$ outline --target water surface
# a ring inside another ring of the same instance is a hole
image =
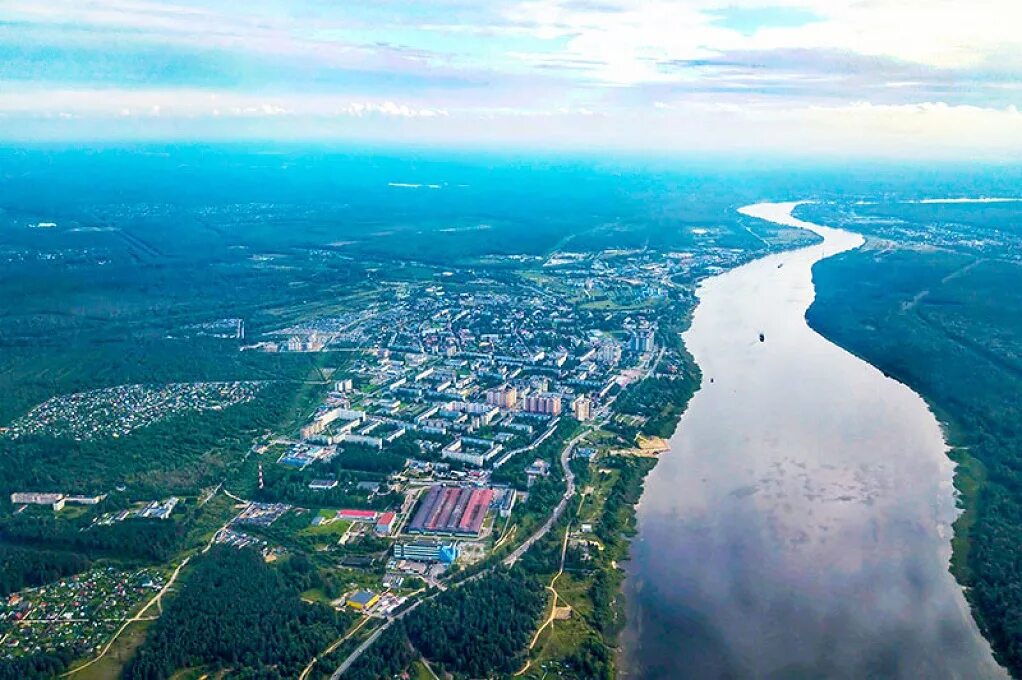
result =
[[[959,586],[949,573],[951,525],[956,515],[952,483],[953,469],[939,425],[920,396],[813,332],[804,319],[814,294],[810,268],[821,259],[862,245],[859,235],[797,221],[790,215],[795,204],[762,204],[742,209],[746,215],[810,229],[824,238],[820,245],[767,257],[704,282],[686,343],[705,376],[664,455],[650,476],[638,512],[639,524],[625,587],[629,625],[624,635],[623,676],[630,678],[1005,678],[973,621]]]

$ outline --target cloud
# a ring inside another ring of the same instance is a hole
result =
[[[1022,7],[1014,0],[976,0],[968,3],[951,0],[810,0],[772,5],[753,1],[721,3],[715,0],[676,2],[669,0],[618,0],[603,5],[583,4],[562,0],[524,0],[507,10],[507,20],[540,36],[565,38],[564,49],[552,54],[525,54],[533,62],[590,64],[592,78],[615,84],[661,82],[671,79],[656,64],[698,60],[712,60],[727,52],[785,50],[839,51],[942,68],[976,67],[993,60],[995,55],[1011,53],[1015,69],[1022,63],[1022,36],[1016,28],[1022,20]],[[719,21],[721,12],[752,12],[761,19],[758,28],[746,24],[734,29]],[[806,19],[793,25],[770,19],[787,17],[798,10]]]
[[[0,116],[28,118],[49,116],[53,111],[65,111],[80,117],[107,118],[112,116],[135,117],[201,118],[206,116],[263,117],[293,116],[298,117],[356,117],[427,118],[447,116],[447,110],[387,100],[379,101],[352,100],[343,96],[315,95],[301,97],[242,94],[229,91],[215,91],[184,89],[119,90],[115,89],[49,89],[6,93],[0,97]]]
[[[649,0],[433,0],[427,2],[324,3],[319,0],[257,0],[240,11],[233,0],[7,0],[0,25],[0,108],[5,136],[90,136],[119,121],[127,135],[232,135],[232,122],[268,135],[342,134],[360,138],[645,148],[763,148],[760,136],[794,141],[801,125],[806,143],[823,150],[870,148],[883,153],[918,153],[917,139],[964,154],[963,138],[988,153],[1014,147],[1022,81],[1022,6],[1015,0]]]

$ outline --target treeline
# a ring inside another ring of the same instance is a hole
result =
[[[963,585],[977,622],[1000,660],[1016,678],[1022,675],[1022,419],[1022,301],[1016,293],[1022,289],[1022,266],[991,260],[965,270],[973,258],[955,254],[901,250],[882,255],[850,253],[821,262],[814,271],[818,297],[806,315],[813,328],[922,394],[949,425],[951,444],[958,446],[956,480],[966,512],[955,524],[953,573]],[[930,293],[907,314],[902,304],[925,289]]]
[[[697,379],[689,375],[678,375],[669,377],[657,376],[647,378],[630,387],[622,393],[615,405],[619,412],[646,417],[647,421],[637,430],[618,425],[614,429],[630,438],[639,433],[649,436],[671,437],[680,417],[699,384]]]
[[[66,670],[78,653],[70,648],[58,648],[52,651],[40,652],[18,656],[11,659],[4,659],[0,664],[0,680],[47,680],[55,677]]]
[[[165,561],[173,555],[185,535],[185,526],[178,521],[131,518],[108,525],[87,527],[80,522],[33,514],[24,513],[2,519],[0,523],[0,540],[20,545],[68,550],[91,556],[113,556],[159,562]]]
[[[369,649],[356,660],[344,675],[347,680],[379,680],[396,676],[406,669],[418,656],[412,647],[402,622],[398,621],[382,633]]]
[[[28,547],[0,543],[0,596],[4,596],[27,587],[33,587],[52,582],[64,577],[85,571],[91,566],[91,562],[84,556],[78,553],[36,549]]]
[[[609,644],[614,641],[623,623],[618,606],[622,573],[615,564],[627,558],[629,536],[635,531],[635,506],[641,498],[645,477],[655,465],[655,461],[644,458],[612,457],[603,461],[604,466],[616,468],[619,474],[605,500],[601,515],[593,530],[603,543],[604,549],[599,556],[600,564],[590,589],[590,596],[593,604],[592,623]]]
[[[156,496],[174,493],[187,493],[222,476],[230,454],[239,455],[249,448],[254,437],[279,425],[294,398],[295,386],[290,383],[273,383],[266,386],[253,401],[235,405],[220,411],[181,414],[139,429],[126,436],[79,441],[35,436],[16,439],[0,438],[0,495],[18,491],[52,491],[82,493],[106,493],[118,484],[126,484],[138,495]]]
[[[406,626],[410,641],[425,657],[442,665],[445,670],[471,677],[489,677],[495,674],[514,672],[523,664],[524,648],[531,636],[543,611],[545,596],[542,587],[522,570],[498,570],[467,584],[445,592],[421,606],[407,617]]]
[[[228,668],[243,677],[293,678],[298,676],[306,664],[337,636],[342,621],[332,607],[300,601],[298,585],[285,573],[265,563],[256,551],[217,546],[197,559],[180,592],[169,604],[124,672],[123,677],[130,680],[160,680],[171,677],[177,670],[188,667]]]
[[[652,459],[618,456],[610,456],[601,461],[604,467],[616,469],[619,473],[604,502],[600,518],[595,527],[595,532],[606,548],[615,550],[617,559],[623,557],[622,551],[627,548],[627,538],[634,530],[634,508],[641,498],[645,477],[655,464]]]

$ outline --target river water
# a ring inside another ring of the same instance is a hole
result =
[[[814,296],[811,268],[817,261],[863,244],[860,235],[797,221],[790,203],[743,207],[743,214],[815,231],[824,243],[764,258],[704,282],[686,343],[703,372],[703,385],[690,404],[657,467],[650,473],[638,512],[638,528],[625,585],[629,624],[623,635],[623,678],[1006,678],[975,626],[960,588],[949,573],[951,525],[956,515],[952,483],[953,467],[938,423],[920,396],[813,332],[804,318]]]

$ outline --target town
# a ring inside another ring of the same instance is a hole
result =
[[[334,365],[305,417],[286,429],[257,437],[233,478],[193,495],[152,496],[109,505],[123,487],[92,495],[73,489],[22,489],[10,495],[12,511],[27,523],[33,517],[83,517],[82,532],[160,520],[171,527],[216,506],[230,513],[205,545],[256,550],[267,563],[307,554],[334,574],[326,586],[309,590],[302,597],[377,623],[364,630],[381,630],[424,599],[424,593],[447,590],[465,574],[516,561],[551,530],[574,492],[575,470],[601,470],[600,482],[585,487],[585,495],[605,495],[619,476],[602,462],[618,457],[655,458],[680,408],[668,396],[646,403],[647,383],[690,385],[675,319],[693,303],[692,280],[737,264],[747,253],[711,247],[696,254],[677,252],[662,256],[642,250],[554,254],[520,276],[497,278],[439,273],[430,280],[389,285],[361,308],[335,316],[315,318],[246,338],[239,351],[329,358]],[[261,397],[263,383],[247,382],[124,386],[53,398],[17,420],[4,434],[12,438],[40,435],[85,439],[122,436],[180,412],[222,410]],[[604,546],[593,532],[600,512],[597,507],[565,537],[565,549],[589,562]],[[11,614],[2,654],[23,654],[28,628]],[[229,325],[241,341],[243,319],[209,323],[216,332]]]

